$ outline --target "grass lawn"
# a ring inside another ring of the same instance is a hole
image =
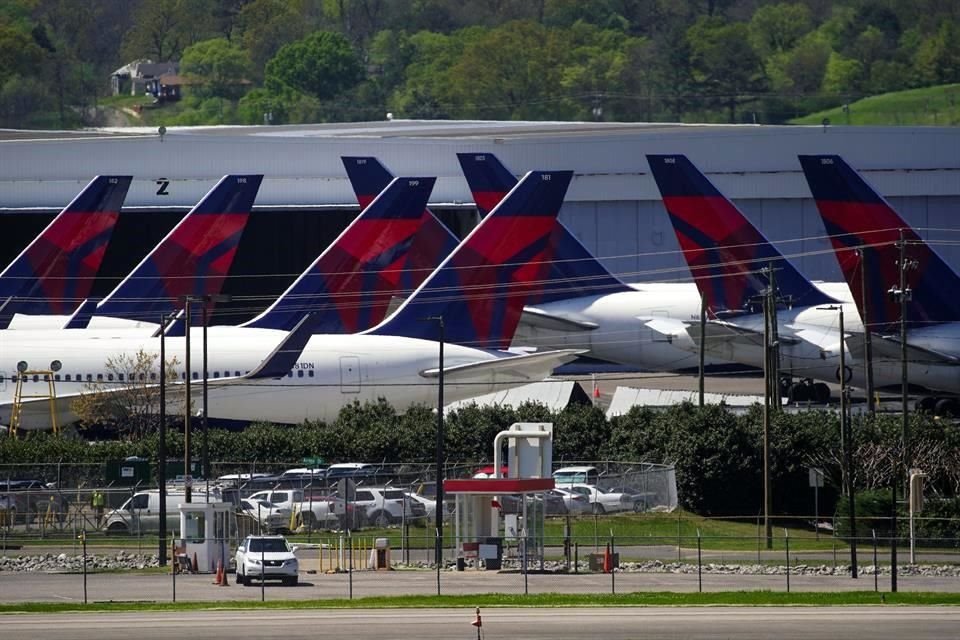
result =
[[[790,121],[791,124],[821,125],[823,118],[829,118],[832,125],[960,125],[960,84],[952,84],[890,93],[865,98],[850,104],[848,114],[844,113],[841,107],[810,114]]]
[[[648,606],[762,606],[943,605],[960,606],[960,593],[924,593],[920,592],[880,593],[869,591],[847,592],[810,592],[794,593],[759,591],[701,593],[645,592],[618,594],[478,594],[443,596],[386,596],[365,598],[259,602],[253,601],[170,602],[98,602],[85,605],[81,603],[34,603],[0,604],[0,614],[31,613],[59,613],[71,611],[165,611],[243,609],[257,608],[284,609],[348,608],[353,609],[380,608],[456,608],[491,607]]]
[[[673,513],[611,514],[597,517],[585,516],[570,519],[573,539],[582,546],[605,545],[612,533],[616,546],[637,546],[660,545],[677,546],[679,535],[680,547],[696,549],[699,529],[703,550],[749,551],[758,549],[758,529],[755,522],[710,519],[683,511]],[[814,531],[790,526],[789,531],[791,551],[833,550],[835,540],[828,534],[822,532],[818,541]],[[393,549],[401,547],[401,531],[397,528],[387,529],[370,529],[357,532],[354,537],[369,544],[375,537],[387,537]],[[547,545],[563,545],[565,518],[547,518],[545,533]],[[410,548],[432,548],[434,544],[433,528],[411,527],[409,541]],[[784,528],[779,526],[774,529],[774,550],[784,550]],[[309,539],[314,542],[337,540],[339,533],[315,532]],[[287,536],[294,543],[308,542],[306,533]],[[835,543],[838,549],[845,549],[846,545],[839,540]],[[445,532],[445,536],[452,536],[452,524]]]

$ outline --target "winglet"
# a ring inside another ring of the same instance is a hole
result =
[[[535,172],[527,174],[508,195],[471,233],[429,278],[404,303],[395,313],[369,333],[438,340],[440,334],[439,323],[426,319],[440,317],[444,318],[444,339],[449,342],[481,348],[504,349],[510,344],[524,305],[542,284],[552,254],[550,241],[559,211],[573,174],[569,171]]]
[[[899,282],[899,244],[901,237],[906,241],[906,255],[917,262],[917,268],[907,272],[907,284],[912,290],[912,301],[907,307],[907,323],[921,327],[934,323],[960,320],[960,277],[904,220],[884,198],[838,155],[802,155],[799,159],[842,270],[862,317],[864,296],[861,267],[866,268],[867,280],[868,317],[864,320],[875,332],[895,331],[900,317],[899,303],[888,295],[889,288]]]
[[[275,349],[263,360],[259,366],[244,377],[249,380],[269,378],[279,378],[284,376],[294,367],[314,332],[314,324],[317,315],[311,313],[303,317],[285,337]]]
[[[558,222],[551,241],[553,246],[553,259],[546,277],[542,292],[532,297],[528,304],[547,303],[565,299],[623,292],[633,290],[603,266],[563,224]],[[484,218],[516,184],[516,179],[493,153],[458,153],[457,156],[479,212]]]
[[[761,271],[771,264],[776,271],[775,280],[780,297],[788,301],[789,306],[813,306],[835,302],[798,271],[736,207],[683,155],[646,155],[684,256],[701,293],[706,296],[709,308],[714,314],[743,312],[753,309],[753,303],[767,288],[769,280]]]
[[[221,292],[262,181],[263,175],[226,175],[203,198],[99,305],[95,315],[154,322],[163,315],[181,307],[180,298],[186,295],[214,295]]]
[[[0,299],[18,298],[16,312],[36,315],[59,315],[71,313],[80,302],[90,294],[132,180],[132,176],[97,176],[73,199],[0,275]]]

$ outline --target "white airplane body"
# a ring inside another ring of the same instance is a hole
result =
[[[427,340],[380,335],[313,335],[290,373],[283,378],[248,380],[239,378],[254,368],[285,334],[276,330],[218,327],[208,330],[209,417],[223,419],[296,423],[305,420],[332,420],[342,408],[356,402],[372,402],[383,396],[400,411],[417,404],[433,405],[437,399],[438,343]],[[131,383],[114,379],[118,372],[106,370],[105,359],[124,355],[132,358],[139,352],[159,356],[159,338],[90,337],[82,339],[38,339],[17,341],[17,357],[34,367],[46,368],[51,361],[60,360],[62,367],[55,377],[58,417],[63,422],[77,419],[70,405],[74,399],[97,383],[102,389]],[[576,357],[573,351],[511,357],[488,351],[447,343],[444,355],[444,400],[455,401],[543,379],[553,368]],[[0,422],[9,423],[14,392],[13,371],[4,371],[0,394]],[[190,333],[195,405],[199,403],[199,382],[202,344],[199,329]],[[167,338],[167,362],[176,358],[177,377],[184,377],[185,338]],[[32,402],[25,427],[50,425],[47,402]],[[25,394],[45,393],[48,383],[40,376],[30,376],[23,389]],[[31,426],[31,415],[38,423]]]
[[[590,356],[616,363],[654,371],[671,371],[697,368],[699,348],[694,343],[681,344],[683,338],[673,334],[666,334],[653,327],[668,325],[676,328],[690,324],[692,333],[697,333],[700,314],[700,297],[695,283],[634,283],[629,286],[634,290],[603,295],[566,299],[545,304],[526,307],[512,345],[554,349],[565,348],[590,349]],[[808,326],[807,331],[834,332],[833,343],[839,344],[836,312],[822,312],[809,309],[799,321]],[[762,359],[748,358],[744,361],[739,359],[739,351],[708,348],[706,365],[727,364],[737,362],[751,366],[762,367]],[[851,298],[846,283],[815,283],[823,292],[842,300]],[[851,324],[858,321],[855,306],[847,305],[846,313],[852,313]],[[820,341],[830,345],[830,338]]]

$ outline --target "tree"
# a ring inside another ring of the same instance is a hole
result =
[[[133,27],[124,37],[121,52],[126,61],[147,58],[159,63],[178,59],[185,48],[194,43],[217,34],[217,25],[213,15],[213,0],[148,0],[141,3],[135,14]]]
[[[727,109],[729,122],[736,122],[736,111],[739,104],[755,100],[754,94],[765,92],[767,84],[760,58],[750,44],[748,26],[742,23],[727,23],[718,19],[702,18],[686,32],[691,49],[691,61],[697,83],[703,93]]]
[[[279,88],[285,86],[313,96],[321,100],[330,99],[359,83],[363,76],[363,70],[357,53],[342,35],[327,31],[317,31],[303,39],[283,46],[267,64],[265,73],[267,89],[277,92]]]
[[[221,99],[236,100],[244,93],[251,62],[245,52],[237,45],[221,37],[196,43],[185,50],[181,62],[181,73],[192,80],[200,83],[201,93]]]
[[[284,0],[252,0],[241,8],[237,20],[238,40],[248,54],[253,66],[252,70],[258,78],[262,78],[267,62],[274,57],[281,47],[302,38],[308,32],[308,25],[303,18],[302,12],[297,10],[291,3]]]
[[[917,51],[914,62],[915,71],[924,84],[946,84],[960,81],[960,29],[954,21],[944,20],[933,37],[927,39],[922,43]]]
[[[765,58],[776,52],[784,52],[794,47],[801,37],[812,29],[812,20],[809,8],[803,4],[780,3],[775,5],[766,5],[758,8],[749,22],[750,40],[754,48],[761,56]]]
[[[451,97],[459,103],[460,117],[492,119],[537,119],[545,117],[565,117],[561,107],[563,71],[568,61],[568,44],[559,30],[549,29],[532,21],[515,21],[489,31],[467,46],[447,77]]]
[[[86,385],[86,391],[75,400],[72,407],[83,426],[99,425],[111,428],[124,439],[133,440],[140,439],[156,428],[159,405],[159,387],[156,374],[158,356],[141,350],[133,355],[124,354],[108,359],[105,364],[106,380],[99,379]],[[169,381],[177,380],[176,369],[177,361],[175,357],[166,364],[166,374]],[[168,405],[175,396],[173,388],[168,390],[167,401]]]

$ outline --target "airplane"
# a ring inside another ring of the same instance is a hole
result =
[[[529,172],[488,217],[443,262],[391,316],[365,333],[343,335],[313,334],[282,378],[249,380],[244,376],[288,334],[268,329],[213,327],[209,330],[209,416],[213,419],[297,423],[307,419],[332,420],[344,406],[386,398],[400,411],[415,404],[433,404],[440,372],[439,339],[443,339],[444,396],[452,401],[542,379],[581,353],[577,350],[559,350],[532,354],[507,352],[524,303],[539,284],[551,256],[550,236],[573,172]],[[139,336],[57,341],[38,338],[17,342],[15,356],[27,367],[57,360],[58,410],[64,422],[72,418],[69,403],[95,383],[121,385],[120,372],[107,372],[105,361],[122,354],[159,353],[159,338]],[[422,212],[436,179],[430,178],[399,178],[396,187],[418,192],[417,209]],[[0,421],[10,416],[14,376],[6,377],[0,393]],[[36,426],[50,422],[44,411],[47,401],[33,399],[25,415]],[[170,356],[184,353],[184,338],[168,338]],[[181,364],[174,364],[181,381],[188,375]],[[47,384],[37,376],[29,384]],[[192,369],[190,379],[199,379],[199,372]]]
[[[162,317],[183,307],[182,295],[213,295],[221,292],[262,180],[263,175],[228,175],[223,177],[134,269],[101,301],[86,301],[70,316],[33,316],[23,319],[14,339],[23,339],[30,330],[42,330],[44,335],[53,336],[58,332],[47,333],[51,329],[61,329],[115,332],[119,329],[139,329],[146,333],[155,331]]]
[[[0,274],[0,329],[13,328],[33,321],[33,316],[71,314],[90,294],[131,182],[131,176],[100,175],[94,178],[84,188]],[[12,323],[16,313],[22,321]]]
[[[950,394],[944,397],[926,396],[920,402],[920,408],[939,415],[960,415],[960,405],[955,397],[960,385],[960,276],[914,231],[882,196],[839,155],[800,155],[799,160],[832,244],[839,264],[861,313],[865,313],[873,341],[874,356],[901,362],[900,304],[890,291],[900,286],[900,241],[904,242],[905,258],[917,268],[905,271],[906,285],[912,295],[906,305],[908,361],[908,379],[910,383]]]
[[[555,235],[554,267],[549,274],[542,294],[525,307],[513,345],[541,348],[587,348],[589,357],[646,370],[665,371],[691,370],[698,368],[698,356],[676,346],[658,332],[644,327],[644,322],[658,318],[692,321],[699,319],[700,301],[694,285],[687,283],[651,283],[627,284],[611,273],[584,247],[562,223],[558,223]],[[517,180],[492,153],[459,153],[458,158],[480,215],[485,216],[503,197]],[[709,366],[728,366],[729,362],[712,356],[705,362]]]
[[[830,397],[829,388],[822,381],[840,381],[842,374],[852,386],[864,387],[866,376],[863,359],[856,359],[850,351],[849,335],[864,333],[855,304],[847,296],[831,296],[806,279],[684,155],[647,155],[648,160],[685,258],[699,289],[706,298],[712,318],[707,327],[706,351],[745,364],[762,367],[765,357],[763,341],[765,319],[756,304],[769,285],[769,276],[762,271],[769,265],[773,266],[778,299],[778,331],[781,372],[801,379],[790,384],[787,390],[790,401],[814,400],[825,403]],[[699,327],[657,320],[647,324],[673,337],[677,343],[692,351],[699,349]],[[894,384],[898,378],[891,362],[875,361],[874,377],[878,387]],[[845,314],[844,341],[839,332],[838,311],[841,306]],[[846,372],[840,369],[840,349],[847,351]]]

